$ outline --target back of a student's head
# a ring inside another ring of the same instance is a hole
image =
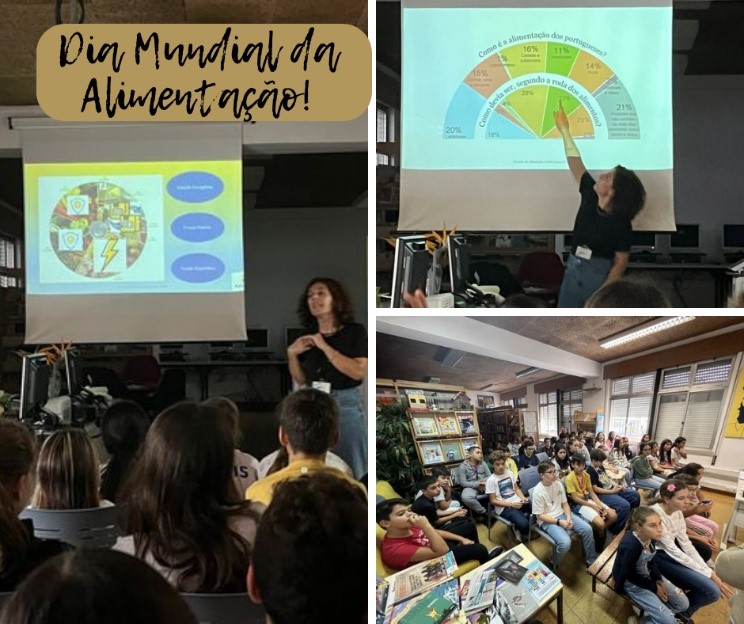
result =
[[[622,278],[605,285],[595,292],[585,303],[584,308],[617,308],[638,307],[653,308],[672,307],[666,296],[652,283],[646,280],[627,278]]]
[[[240,412],[238,407],[233,401],[226,397],[211,397],[203,402],[206,405],[214,408],[220,419],[224,421],[227,428],[233,432],[236,448],[239,444],[241,434],[240,429]]]
[[[78,549],[56,556],[37,568],[17,589],[5,607],[0,618],[1,624],[96,624],[102,622],[109,624],[197,624],[196,618],[174,588],[149,565],[129,555],[110,549]]]
[[[66,510],[83,509],[98,507],[100,501],[98,488],[99,482],[98,466],[94,451],[85,430],[71,427],[56,431],[45,440],[39,453],[37,468],[37,481],[32,506],[38,509]]]
[[[36,446],[33,435],[29,429],[18,421],[0,418],[0,568],[8,568],[14,560],[20,560],[27,544],[26,531],[17,516],[28,502],[34,475]]]
[[[112,501],[117,501],[120,487],[128,472],[144,441],[150,425],[150,419],[146,411],[137,402],[126,400],[118,400],[110,405],[101,419],[101,436],[106,450],[111,457],[101,477],[101,484],[100,489],[102,497]]]
[[[310,455],[321,455],[325,453],[334,445],[337,438],[339,417],[337,405],[334,400],[328,393],[315,389],[308,388],[299,390],[285,397],[278,407],[280,431],[285,437],[294,452],[300,452]]]
[[[313,624],[327,621],[342,608],[345,622],[365,622],[368,602],[367,579],[367,500],[359,488],[332,474],[320,472],[281,482],[275,488],[271,503],[263,514],[257,533],[248,582],[249,593],[252,599],[263,604],[273,624]]]

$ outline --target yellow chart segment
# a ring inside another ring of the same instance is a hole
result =
[[[506,48],[499,53],[501,61],[506,67],[511,77],[514,78],[528,74],[545,72],[547,63],[547,42],[538,42],[516,45]]]
[[[549,87],[538,85],[518,90],[506,97],[502,104],[505,109],[521,120],[526,127],[538,137],[542,134],[541,130],[548,96]]]

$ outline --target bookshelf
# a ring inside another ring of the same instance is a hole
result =
[[[506,406],[486,409],[479,409],[477,415],[478,424],[482,439],[484,454],[486,456],[500,444],[509,444],[515,436],[520,440],[523,433],[523,420],[521,410]]]
[[[436,410],[408,408],[407,413],[409,418],[411,431],[419,459],[425,472],[434,466],[444,464],[451,470],[463,462],[467,455],[467,449],[473,446],[481,446],[478,424],[475,412],[471,410]]]

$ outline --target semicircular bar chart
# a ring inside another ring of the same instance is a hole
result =
[[[596,55],[573,45],[550,41],[536,41],[512,45],[495,51],[469,72],[450,100],[444,120],[443,139],[550,139],[561,138],[554,121],[554,113],[561,104],[569,120],[570,133],[574,138],[641,139],[640,125],[634,104],[628,91],[614,71]]]

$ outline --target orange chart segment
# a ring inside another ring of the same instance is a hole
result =
[[[614,73],[611,69],[595,56],[584,51],[580,51],[569,77],[582,85],[585,89],[591,93],[596,92],[599,87],[614,77]]]
[[[549,87],[541,85],[535,85],[520,89],[506,97],[503,103],[503,107],[509,112],[521,120],[526,127],[537,136],[542,135],[541,131],[546,104],[548,96]]]
[[[547,53],[547,42],[543,42],[538,41],[532,43],[515,45],[504,49],[500,54],[500,58],[508,70],[509,74],[513,78],[527,74],[538,73],[546,71]]]
[[[494,54],[487,58],[471,71],[468,74],[464,82],[465,83],[485,98],[487,98],[503,84],[509,80],[509,75],[498,54]]]

